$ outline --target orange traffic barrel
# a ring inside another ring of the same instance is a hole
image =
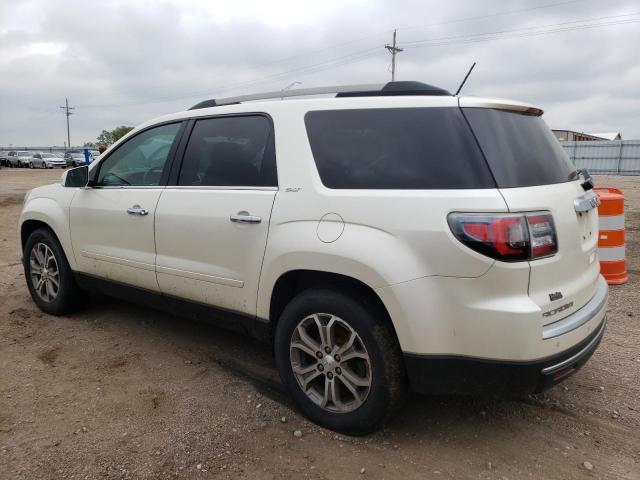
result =
[[[599,220],[598,254],[600,262],[601,272],[608,284],[622,284],[628,281],[625,252],[624,195],[620,189],[609,187],[595,187],[594,189],[601,201],[599,208],[598,206]]]

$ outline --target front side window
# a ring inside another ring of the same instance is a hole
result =
[[[173,142],[180,128],[181,123],[173,123],[149,129],[135,136],[124,143],[100,164],[97,182],[97,186],[158,186]]]
[[[178,181],[178,186],[277,186],[277,179],[271,122],[265,116],[253,115],[251,116],[221,117],[197,120],[191,133],[184,157]]]

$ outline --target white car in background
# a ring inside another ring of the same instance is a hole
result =
[[[302,90],[205,101],[187,110],[143,123],[108,149],[96,163],[66,171],[61,184],[36,188],[27,195],[19,223],[26,281],[34,301],[43,311],[60,316],[78,307],[91,289],[248,332],[271,343],[282,381],[300,410],[319,425],[354,435],[374,431],[400,404],[408,387],[425,394],[538,392],[555,385],[582,367],[597,347],[605,331],[608,287],[599,273],[597,197],[588,173],[576,170],[534,106],[515,101],[459,96],[420,82],[392,82],[385,85]],[[281,101],[282,96],[336,94],[336,97]]]
[[[16,152],[16,156],[17,166],[20,167],[29,167],[32,158],[33,152],[27,151],[18,151]]]
[[[32,157],[30,163],[30,168],[66,168],[67,164],[66,161],[62,155],[54,153],[42,152],[36,152]]]

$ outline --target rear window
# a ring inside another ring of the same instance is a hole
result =
[[[495,188],[495,184],[480,150],[459,108],[455,107],[436,108],[369,109],[316,111],[308,112],[304,119],[313,155],[321,180],[326,187],[336,189],[450,189]]]
[[[486,157],[499,188],[523,187],[567,182],[573,178],[574,167],[556,138],[541,117],[501,110],[481,108],[463,108],[464,113],[468,120]]]

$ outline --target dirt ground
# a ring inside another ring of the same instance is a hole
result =
[[[42,314],[32,302],[26,289],[21,266],[17,222],[25,192],[31,187],[57,181],[61,172],[6,169],[0,170],[0,479],[230,478],[304,478],[537,479],[640,478],[640,177],[596,177],[597,184],[620,187],[626,193],[629,284],[611,288],[608,329],[600,348],[584,368],[561,385],[541,395],[514,399],[496,399],[412,396],[401,414],[380,432],[360,439],[341,436],[313,425],[296,412],[280,385],[269,348],[243,336],[111,299],[95,299],[85,311],[65,318]],[[300,438],[293,435],[295,429],[304,433]]]

